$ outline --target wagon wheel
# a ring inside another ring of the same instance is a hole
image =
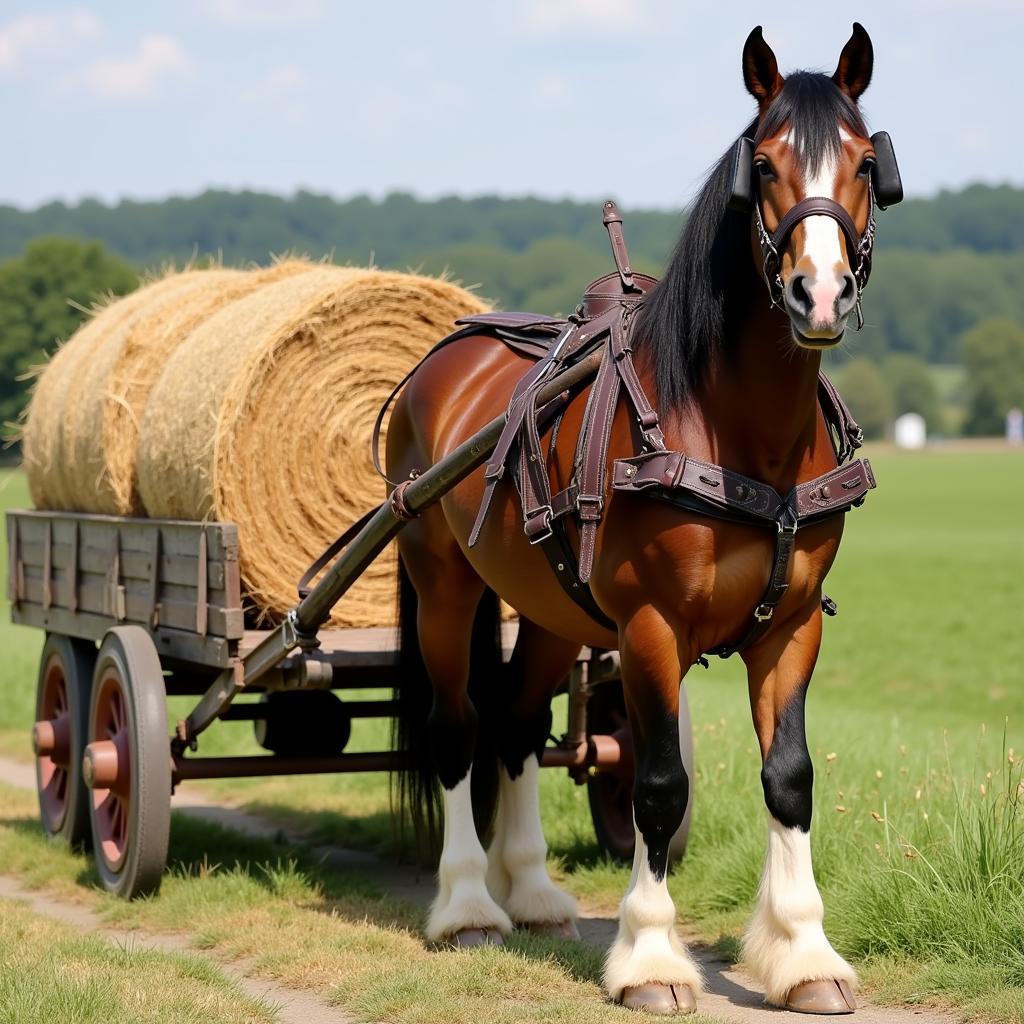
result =
[[[41,822],[47,835],[64,838],[73,846],[80,846],[89,839],[88,795],[82,776],[82,758],[87,730],[89,700],[96,650],[92,643],[56,634],[48,634],[41,657],[37,689],[36,720],[32,733],[33,748],[36,755],[36,774]]]
[[[88,724],[88,741],[83,760],[83,775],[91,790],[89,808],[96,864],[104,888],[126,899],[154,892],[159,887],[167,856],[170,820],[171,768],[163,676],[158,656],[149,634],[137,625],[112,628],[105,636],[97,657]]]
[[[618,766],[591,774],[587,781],[588,797],[594,829],[599,845],[615,860],[629,862],[633,859],[635,838],[632,803],[632,793],[634,774],[631,740],[621,681],[603,682],[596,686],[588,703],[587,716],[589,733],[616,735],[627,754]],[[680,748],[684,767],[690,782],[690,798],[684,818],[669,847],[670,860],[677,861],[683,857],[687,844],[693,808],[693,757],[692,726],[685,684],[680,688],[679,723]]]

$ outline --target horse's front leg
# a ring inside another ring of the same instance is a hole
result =
[[[760,886],[757,909],[743,941],[746,964],[764,986],[767,1000],[776,1005],[811,1013],[849,1013],[856,1007],[851,988],[856,980],[855,972],[833,949],[823,930],[823,904],[813,876],[809,830],[811,825],[813,769],[806,741],[804,718],[805,698],[821,640],[821,611],[818,597],[794,620],[794,628],[782,628],[745,654],[753,719],[764,761],[761,776],[769,820],[768,850]]]
[[[666,884],[669,844],[683,819],[689,796],[689,784],[680,755],[678,725],[679,692],[682,674],[675,636],[666,622],[650,606],[638,613],[620,633],[622,675],[635,752],[634,818],[636,831],[636,846],[630,885],[620,907],[618,935],[605,960],[604,983],[611,997],[629,1007],[663,1014],[692,1011],[702,984],[699,969],[675,931],[675,908]]]

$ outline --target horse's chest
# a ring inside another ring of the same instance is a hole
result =
[[[633,508],[630,520],[637,543],[620,545],[606,533],[611,543],[604,553],[602,579],[596,582],[602,598],[614,600],[611,590],[639,603],[654,605],[666,619],[690,632],[697,631],[707,640],[706,647],[729,641],[746,628],[766,589],[774,566],[775,540],[773,532],[753,527],[741,527],[700,517],[683,516],[653,502]],[[783,618],[815,598],[835,558],[843,528],[842,517],[799,531],[788,569],[788,588],[777,611]],[[633,609],[620,608],[627,619]]]
[[[767,590],[771,575],[776,569],[774,536],[767,531],[737,531],[734,537],[725,532],[712,530],[716,540],[709,561],[704,563],[704,578],[708,583],[701,592],[695,593],[682,609],[684,615],[704,625],[718,637],[728,638],[749,622],[754,610]],[[777,611],[781,619],[817,600],[826,576],[833,563],[842,533],[842,519],[825,523],[798,533],[794,549],[788,563],[787,588]]]

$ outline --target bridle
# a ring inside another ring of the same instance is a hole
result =
[[[784,283],[781,277],[781,254],[798,224],[810,216],[826,216],[836,221],[845,238],[848,251],[856,262],[853,272],[858,291],[856,305],[858,331],[864,324],[861,297],[870,276],[876,225],[875,208],[885,209],[903,200],[903,190],[891,141],[886,132],[877,132],[870,138],[876,153],[868,181],[869,210],[867,224],[863,233],[858,232],[850,213],[835,200],[822,196],[805,197],[788,210],[772,234],[765,227],[760,197],[753,185],[754,140],[745,136],[738,139],[733,149],[729,208],[748,213],[753,209],[758,241],[762,257],[762,275],[767,286],[772,307],[783,310]]]
[[[806,218],[812,216],[829,216],[838,223],[846,239],[847,249],[857,260],[853,272],[858,291],[856,306],[858,331],[864,326],[861,297],[870,276],[875,229],[875,203],[873,187],[869,180],[868,188],[869,206],[868,222],[864,232],[858,235],[855,224],[846,208],[830,198],[817,196],[803,198],[784,215],[774,233],[770,234],[765,227],[759,198],[754,201],[755,219],[762,259],[762,275],[768,288],[771,305],[781,310],[784,285],[781,276],[781,254],[797,225]]]

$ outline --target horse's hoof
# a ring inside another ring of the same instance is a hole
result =
[[[787,996],[784,1008],[794,1012],[825,1015],[850,1014],[856,1009],[856,1001],[847,981],[830,979],[809,981],[800,984],[791,989]]]
[[[460,930],[452,935],[449,940],[450,944],[459,949],[469,949],[487,945],[503,945],[501,932],[493,928],[468,928]]]
[[[579,939],[580,937],[575,921],[571,919],[559,922],[530,922],[524,923],[520,926],[533,935],[544,937],[571,939]]]
[[[656,1015],[671,1015],[679,1013],[693,1013],[696,1008],[696,999],[692,987],[687,984],[678,984],[670,985],[655,983],[625,987],[619,1001],[624,1007],[635,1010],[640,1010]]]

